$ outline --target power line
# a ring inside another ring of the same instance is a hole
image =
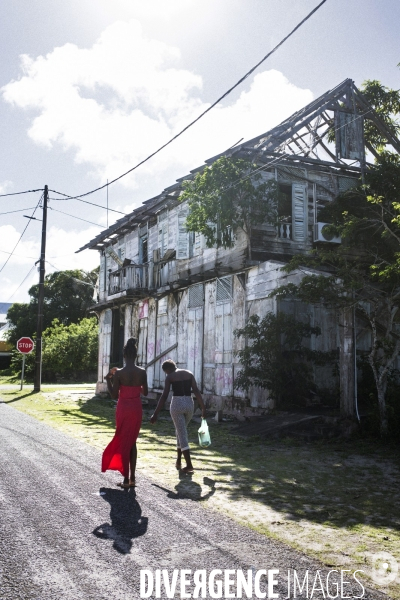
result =
[[[296,153],[290,154],[283,154],[277,157],[249,172],[246,176],[242,177],[223,190],[224,192],[236,187],[243,182],[257,173],[273,165],[279,166],[280,162],[281,161],[286,158],[291,158],[301,154],[304,150],[300,150]],[[82,200],[77,197],[71,197],[54,190],[49,190],[55,193],[65,196],[66,200],[76,199],[77,200],[91,205],[118,213],[126,216],[131,213],[125,213],[118,211],[90,202],[86,200]],[[372,111],[371,109],[355,117],[355,118],[343,125],[332,129],[335,133],[357,119],[365,117],[365,115]],[[63,200],[56,198],[52,198],[52,200]],[[93,223],[91,224],[98,225]],[[260,152],[259,148],[258,152]]]
[[[53,190],[48,190],[50,191],[57,194],[61,195],[65,197],[65,200],[68,200],[75,199],[84,203],[94,206],[126,216],[127,213],[113,209],[105,207],[104,206],[93,203],[86,200],[82,200],[82,199],[76,196],[77,197],[72,197],[57,191]],[[50,198],[50,200],[55,201],[61,201],[64,199],[56,198]]]
[[[0,251],[1,253],[5,253],[9,255],[13,254],[14,257],[24,258],[28,258],[35,259],[38,257],[27,256],[25,255],[18,255],[14,253],[9,252],[1,250]]]
[[[242,177],[223,190],[224,192],[235,187],[257,173],[273,165],[279,166],[281,160],[288,158],[292,158],[302,154],[303,150],[299,150],[297,153],[289,154],[283,154],[277,157],[249,172],[246,176]],[[55,193],[65,196],[65,200],[77,199],[77,200],[97,207],[116,212],[125,216],[132,213],[125,213],[99,205],[77,197],[72,197],[54,190],[49,190]],[[333,129],[335,133],[346,126],[350,123],[356,121],[357,119],[365,117],[365,115],[372,111],[372,109],[358,115],[353,119],[342,125]],[[52,200],[61,201],[64,199],[52,198]],[[241,140],[235,144],[231,148],[240,143]],[[100,227],[99,224],[91,223]],[[260,149],[258,149],[258,153],[260,153]]]
[[[9,196],[20,195],[30,193],[40,192],[43,190],[41,189],[36,189],[32,190],[28,190],[20,192],[10,193],[4,194],[0,194],[0,197],[5,197]]]
[[[7,264],[12,256],[14,252],[14,251],[20,242],[23,236],[31,221],[31,219],[29,219],[20,237],[14,247],[9,256],[3,265],[0,270],[1,273]],[[33,217],[43,197],[43,193],[31,215]]]
[[[328,0],[322,0],[302,21],[298,23],[292,31],[287,35],[267,54],[242,77],[230,88],[196,118],[192,121],[168,141],[129,170],[107,183],[88,192],[74,196],[67,196],[71,199],[77,199],[94,193],[101,190],[118,181],[145,163],[168,146],[202,118],[216,106],[251,75],[254,71],[274,53]]]
[[[65,215],[91,224],[101,228],[104,229],[104,227],[98,224],[87,220],[64,212],[53,208],[49,206],[48,208],[53,211],[58,212]]]
[[[28,208],[20,209],[12,211],[5,212],[1,212],[0,215],[10,214],[18,212],[22,212],[24,211],[31,210],[36,207],[30,207]]]

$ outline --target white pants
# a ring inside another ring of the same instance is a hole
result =
[[[177,449],[184,451],[189,449],[187,426],[191,419],[194,412],[194,404],[191,396],[173,396],[170,407],[170,413],[176,429],[177,445]]]

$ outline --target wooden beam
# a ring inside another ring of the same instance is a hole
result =
[[[145,369],[149,368],[151,366],[156,362],[162,357],[166,355],[166,354],[174,349],[178,346],[178,343],[175,343],[164,351],[162,352],[156,357],[146,364]]]

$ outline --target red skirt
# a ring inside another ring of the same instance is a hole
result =
[[[120,386],[119,395],[116,412],[116,431],[114,437],[103,452],[102,461],[102,472],[109,470],[115,470],[120,472],[125,478],[129,478],[129,471],[130,453],[138,437],[142,420],[142,405],[140,396],[141,386]]]

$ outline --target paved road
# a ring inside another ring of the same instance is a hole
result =
[[[299,575],[309,568],[311,581],[318,565],[310,559],[204,508],[205,504],[180,497],[174,490],[165,490],[152,480],[139,476],[137,490],[120,490],[114,486],[119,477],[116,473],[101,474],[99,451],[1,403],[0,410],[0,600],[111,600],[140,598],[139,575],[141,569],[168,569],[169,573],[174,569],[207,569],[207,577],[212,569],[256,570],[263,569],[279,569],[277,590],[281,599],[287,596],[286,574],[288,569],[295,569]],[[346,586],[347,596],[360,596],[360,586]],[[367,592],[365,598],[378,598],[379,594]],[[162,598],[166,597],[162,587]]]

